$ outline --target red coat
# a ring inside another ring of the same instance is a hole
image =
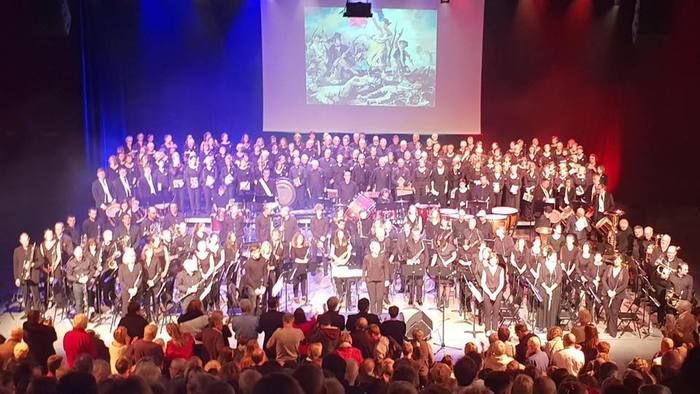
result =
[[[358,366],[362,365],[363,357],[361,352],[358,348],[350,347],[338,347],[335,352],[342,358],[347,361],[351,359],[357,362]]]
[[[82,353],[90,355],[94,359],[97,355],[96,347],[93,338],[84,330],[75,328],[65,334],[63,340],[63,346],[66,357],[67,365],[68,368],[72,368],[75,361]]]
[[[183,334],[184,338],[184,342],[182,346],[178,346],[171,340],[167,342],[165,356],[166,361],[169,362],[177,358],[182,358],[188,360],[193,354],[194,340],[192,336],[188,334]]]

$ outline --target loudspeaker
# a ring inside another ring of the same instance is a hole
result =
[[[430,337],[433,329],[433,322],[423,311],[419,311],[411,316],[406,323],[407,328],[406,333],[407,337],[411,338],[414,330],[418,328],[422,329],[426,337],[426,338]]]
[[[348,1],[346,4],[346,8],[343,17],[348,17],[371,18],[373,15],[371,11],[371,3],[367,2],[366,3],[360,2],[352,2]]]

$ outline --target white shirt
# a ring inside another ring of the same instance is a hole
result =
[[[585,357],[582,351],[573,347],[568,347],[556,352],[552,356],[552,364],[558,368],[563,368],[567,370],[569,374],[577,376],[582,367],[585,365]]]
[[[113,200],[105,179],[104,178],[99,180],[101,186],[106,196],[107,203],[111,203]]]
[[[599,195],[598,208],[598,212],[604,212],[605,210],[604,206],[605,196],[604,192],[601,192]]]
[[[152,179],[150,175],[147,175],[145,178],[149,186],[150,192],[152,194],[156,194],[156,192],[153,184]]]
[[[120,180],[125,190],[127,198],[131,197],[131,190],[126,178],[121,178],[120,176]]]

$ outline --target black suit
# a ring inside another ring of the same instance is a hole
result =
[[[31,245],[26,249],[21,245],[15,248],[13,255],[13,259],[14,279],[19,279],[25,305],[25,312],[29,311],[29,296],[31,292],[32,306],[33,309],[39,309],[40,299],[38,287],[40,279],[40,271],[43,263],[37,258],[39,251],[38,247],[34,247],[34,255],[31,262],[28,265],[29,272],[28,281],[23,278],[23,267],[25,260],[29,259],[32,252],[32,247]]]
[[[388,320],[381,323],[381,330],[382,334],[388,337],[393,338],[401,345],[403,344],[406,333],[406,325],[404,321],[398,320]]]
[[[54,327],[36,323],[25,322],[23,325],[24,339],[29,348],[29,356],[45,373],[47,370],[47,360],[50,356],[55,354],[55,350],[53,344],[57,339],[57,335]]]
[[[121,178],[116,178],[118,179],[113,180],[112,188],[114,196],[117,201],[125,201],[129,199],[134,196],[135,191],[135,187],[130,183],[128,178],[125,180],[127,184],[128,188],[123,185]]]
[[[336,327],[340,330],[342,331],[345,327],[345,317],[337,312],[338,311],[328,311],[319,316],[320,319],[320,316],[328,316],[330,320],[332,326]]]
[[[91,189],[92,195],[95,202],[95,206],[99,208],[103,205],[106,205],[112,202],[108,198],[107,194],[104,191],[98,179],[96,179],[92,184]],[[105,179],[106,184],[108,189],[113,199],[114,197],[113,190],[109,182]]]
[[[259,318],[257,328],[257,333],[264,333],[263,344],[263,349],[266,349],[266,353],[268,352],[267,343],[272,335],[277,329],[282,327],[282,322],[284,313],[280,311],[268,311],[262,313]],[[267,356],[269,357],[271,353],[274,357],[275,352],[274,349],[271,349]]]
[[[375,314],[371,313],[364,311],[366,312],[359,312],[356,314],[348,315],[346,325],[346,329],[351,332],[355,331],[355,326],[357,321],[360,317],[364,317],[367,321],[368,325],[375,324],[379,325],[380,323],[378,316]]]

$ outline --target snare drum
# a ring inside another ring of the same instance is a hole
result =
[[[348,206],[345,212],[345,217],[346,219],[354,221],[360,218],[360,212],[365,211],[369,214],[373,211],[376,205],[374,200],[364,195],[360,194],[355,197],[355,198]]]
[[[296,199],[296,189],[291,181],[287,178],[278,178],[275,183],[279,204],[282,206],[289,206],[293,205]]]
[[[602,233],[607,235],[610,231],[612,231],[614,227],[612,222],[609,217],[603,217],[595,223],[595,228]]]
[[[165,216],[170,205],[169,203],[160,203],[154,205],[158,213],[161,217]]]
[[[509,217],[505,215],[495,214],[486,214],[485,217],[486,221],[490,223],[491,224],[494,235],[498,227],[506,227],[507,223],[508,223]]]
[[[427,222],[430,215],[430,212],[435,208],[439,208],[439,205],[435,204],[415,204],[416,209],[418,214],[418,216],[422,217],[423,221],[423,222]]]
[[[441,219],[444,219],[455,220],[459,219],[459,211],[456,209],[444,208],[440,208],[442,209],[439,209]]]
[[[115,202],[111,204],[105,209],[105,213],[107,217],[112,219],[116,217],[120,210],[120,204],[119,204]]]
[[[506,225],[506,231],[510,232],[514,231],[517,227],[519,215],[518,209],[511,207],[495,207],[491,209],[493,214],[508,216],[508,219]]]

